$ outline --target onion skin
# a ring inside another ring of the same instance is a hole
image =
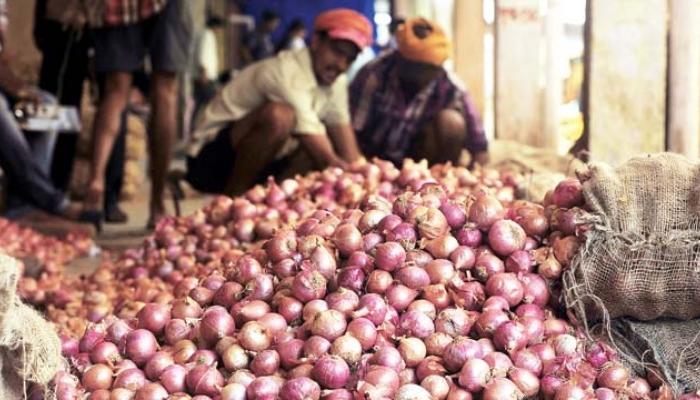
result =
[[[350,370],[346,362],[339,357],[333,356],[324,356],[317,361],[312,370],[312,378],[324,388],[329,389],[339,389],[345,386],[350,376]]]

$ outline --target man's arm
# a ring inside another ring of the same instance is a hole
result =
[[[304,134],[302,135],[298,135],[301,144],[319,166],[323,168],[329,166],[337,166],[342,168],[346,168],[348,164],[342,158],[337,155],[333,149],[333,146],[327,135],[314,135]]]
[[[7,64],[3,62],[0,62],[0,89],[8,95],[17,99],[26,100],[35,100],[35,96],[38,100],[37,92],[34,88],[27,84],[14,74]]]
[[[340,156],[345,161],[350,163],[355,161],[361,157],[362,155],[359,149],[355,135],[351,125],[349,124],[343,124],[341,125],[332,125],[327,126],[328,133],[332,141]]]

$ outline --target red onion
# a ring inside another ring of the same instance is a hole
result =
[[[445,259],[449,257],[452,252],[456,250],[459,246],[459,244],[455,238],[448,233],[432,240],[427,241],[425,244],[425,249],[435,258],[440,258]]]
[[[94,347],[90,353],[90,359],[92,363],[97,364],[104,364],[111,365],[115,364],[121,360],[118,347],[114,344],[110,342],[105,341],[99,343]]]
[[[539,358],[532,350],[526,348],[517,352],[513,356],[513,362],[514,366],[531,372],[537,377],[541,375],[542,370],[543,366],[543,362]]]
[[[488,363],[491,369],[492,375],[495,377],[505,377],[507,373],[513,366],[511,359],[505,354],[497,351],[488,354],[484,356],[484,360]]]
[[[344,387],[350,376],[350,370],[346,362],[342,358],[334,356],[324,356],[318,360],[314,365],[312,372],[312,378],[323,387],[329,389],[338,389]]]
[[[393,397],[400,384],[400,379],[398,373],[394,370],[384,366],[372,365],[368,369],[364,377],[364,379],[374,390],[376,394],[385,397]]]
[[[609,362],[602,367],[596,380],[597,384],[600,386],[615,390],[619,390],[625,387],[629,378],[629,373],[627,369],[619,363],[613,362]]]
[[[524,288],[522,283],[518,279],[516,275],[512,273],[499,273],[490,277],[487,282],[485,287],[486,289],[486,294],[490,296],[500,296],[507,300],[509,305],[513,307],[517,306],[523,299],[524,295]]]
[[[405,263],[406,253],[403,247],[399,244],[395,242],[386,242],[376,246],[375,264],[377,268],[390,272],[393,271]]]
[[[497,221],[502,219],[505,215],[505,211],[499,200],[492,196],[484,194],[480,196],[470,205],[468,217],[469,221],[475,223],[476,227],[482,230],[487,230]]]
[[[87,353],[91,351],[97,344],[104,341],[105,336],[105,332],[101,329],[96,326],[92,326],[87,328],[83,336],[80,340],[79,345],[79,351],[82,353]]]
[[[221,358],[223,362],[224,367],[229,371],[234,371],[248,367],[248,356],[243,348],[236,344],[235,344],[228,347],[225,351],[221,353]]]
[[[586,355],[586,359],[595,369],[601,368],[606,362],[616,360],[616,355],[613,349],[606,345],[600,342],[595,342],[587,350]],[[658,378],[660,375],[657,370],[655,373],[650,370],[646,377],[655,388],[659,386],[664,382]]]
[[[522,227],[515,222],[510,220],[499,220],[490,227],[488,235],[489,244],[496,254],[503,256],[508,256],[514,252],[523,249],[525,242],[526,234]]]
[[[454,265],[450,261],[443,259],[437,259],[430,262],[424,267],[430,278],[432,284],[444,284],[452,280],[455,275]]]
[[[538,267],[537,273],[543,277],[547,279],[554,280],[558,280],[561,276],[563,267],[559,261],[553,256],[548,256],[543,262],[542,261]]]
[[[138,329],[129,333],[126,338],[126,343],[125,352],[127,356],[139,366],[144,366],[152,356],[156,353],[158,346],[156,339],[150,331],[143,329]]]
[[[224,385],[224,378],[216,368],[205,365],[197,365],[187,373],[186,380],[186,385],[189,391],[194,394],[199,395],[214,396],[218,395],[221,389]]]
[[[387,305],[382,297],[377,294],[369,293],[361,297],[358,307],[352,318],[365,317],[371,321],[374,325],[379,325],[384,322],[387,311]]]
[[[127,334],[133,330],[132,326],[129,325],[125,320],[117,319],[112,323],[108,326],[106,333],[106,339],[115,344],[120,345],[124,343]]]
[[[177,364],[173,364],[165,368],[160,375],[159,381],[164,388],[170,393],[174,393],[184,391],[185,387],[185,379],[187,374],[187,370],[181,365]]]
[[[332,341],[341,336],[345,331],[347,327],[345,316],[340,312],[336,310],[326,310],[318,313],[315,317],[311,324],[311,333],[325,338],[330,341]]]
[[[431,393],[421,386],[414,384],[403,384],[397,391],[394,397],[395,400],[431,400]]]
[[[346,334],[335,339],[330,349],[330,354],[341,358],[346,361],[349,365],[354,365],[359,361],[363,351],[361,343],[354,337]]]
[[[364,281],[366,275],[364,271],[361,267],[354,267],[350,266],[339,271],[337,279],[337,283],[339,287],[349,289],[357,292],[361,291],[364,287]]]
[[[561,208],[570,208],[582,205],[584,200],[581,183],[578,179],[570,178],[566,178],[556,186],[552,194],[552,202],[557,206]]]
[[[447,373],[447,371],[443,365],[440,357],[430,355],[423,359],[418,365],[416,369],[416,376],[418,380],[423,381],[426,377],[434,375],[441,376],[445,376]]]
[[[523,348],[527,345],[528,341],[527,333],[524,326],[520,322],[514,321],[507,321],[499,326],[494,333],[493,337],[493,341],[497,349],[505,350],[505,351],[511,354]]]
[[[534,344],[539,343],[543,340],[544,334],[544,322],[539,319],[531,317],[524,317],[517,320],[525,327],[525,331],[528,338],[528,344]]]
[[[606,388],[599,388],[595,390],[595,396],[596,400],[615,400],[616,398],[615,392],[610,389]]]
[[[245,349],[251,351],[261,351],[270,347],[272,338],[265,326],[255,321],[248,321],[241,329],[238,334],[239,344]]]
[[[359,304],[359,296],[354,292],[344,288],[339,288],[336,292],[330,293],[325,299],[330,309],[336,310],[348,316],[354,311],[355,311]]]
[[[318,246],[313,252],[310,259],[313,265],[315,270],[319,272],[325,278],[329,280],[333,278],[336,272],[337,266],[335,257],[331,251],[325,246]]]
[[[229,274],[229,278],[239,283],[240,284],[244,284],[254,278],[254,277],[263,273],[263,269],[259,262],[256,259],[249,255],[243,255],[237,262],[233,270]]]
[[[516,308],[515,312],[517,316],[521,318],[525,317],[529,317],[541,320],[545,320],[545,315],[544,311],[541,307],[534,304],[521,304]]]
[[[574,336],[567,334],[560,334],[553,338],[553,344],[556,356],[572,356],[578,352],[578,340]]]
[[[492,254],[484,253],[478,255],[475,262],[474,273],[475,278],[482,282],[485,282],[492,276],[505,271],[505,266],[502,260]]]
[[[199,349],[191,356],[190,362],[199,365],[199,364],[213,366],[216,364],[218,357],[216,353],[211,350],[203,349]]]
[[[420,312],[414,311],[408,311],[401,315],[399,325],[397,327],[401,335],[408,336],[413,336],[422,339],[426,338],[435,331],[435,327],[433,321],[426,315]]]
[[[286,296],[279,299],[277,303],[277,310],[285,319],[287,323],[291,323],[301,318],[302,314],[303,304],[295,298],[287,297]]]
[[[320,299],[324,297],[326,293],[326,287],[327,281],[325,277],[316,271],[301,271],[294,279],[292,287],[292,292],[295,298],[296,298],[302,302],[308,302],[315,299]]]
[[[242,292],[246,294],[245,299],[250,300],[268,300],[272,297],[273,293],[273,280],[271,275],[267,274],[261,274],[247,282],[244,292]]]
[[[449,226],[444,214],[440,210],[423,206],[418,206],[409,214],[408,218],[410,221],[414,221],[421,238],[430,239],[438,238],[448,232]]]
[[[252,400],[271,400],[277,398],[281,389],[281,385],[272,377],[258,377],[251,382],[246,391],[247,399]]]
[[[407,367],[412,368],[418,366],[421,361],[427,356],[427,350],[423,341],[414,337],[410,337],[400,340],[398,347],[398,350]]]
[[[364,351],[371,349],[375,344],[377,336],[377,332],[375,324],[367,318],[360,317],[352,320],[347,327],[347,334],[348,334],[356,338]]]
[[[534,267],[535,263],[533,258],[529,252],[524,250],[517,250],[511,253],[505,263],[505,268],[507,272],[517,273],[525,273],[532,272]]]
[[[226,336],[232,335],[235,329],[235,325],[234,320],[231,316],[225,309],[212,307],[204,312],[199,327],[199,332],[203,340],[209,343],[213,343]]]
[[[277,351],[273,350],[263,350],[255,355],[253,359],[250,364],[250,370],[257,376],[265,376],[274,374],[279,368],[280,364],[280,356]]]
[[[270,312],[270,305],[264,301],[260,300],[242,300],[242,301],[235,303],[230,310],[230,314],[234,319],[234,324],[243,324],[249,321],[258,320],[268,313]]]
[[[587,395],[585,391],[577,386],[574,382],[566,382],[561,385],[556,391],[554,398],[554,400],[583,400],[587,398]]]
[[[475,248],[481,244],[483,239],[483,235],[481,231],[475,227],[470,224],[466,224],[459,232],[458,230],[456,237],[460,245],[466,246],[471,248]]]
[[[405,367],[405,363],[400,352],[396,348],[392,347],[385,346],[378,349],[369,360],[372,365],[379,365],[387,367],[392,369],[398,372]]]
[[[406,267],[401,268],[395,272],[395,277],[399,282],[408,287],[415,290],[418,290],[430,284],[431,282],[430,277],[426,270],[420,267],[407,265]]]
[[[435,321],[435,327],[438,332],[443,332],[453,337],[463,336],[467,336],[475,322],[476,316],[470,315],[470,313],[461,309],[449,308],[440,312]]]
[[[451,297],[455,304],[467,310],[473,311],[481,308],[484,302],[485,296],[484,288],[481,283],[474,281],[463,282],[458,279],[452,279],[449,292]]]
[[[467,360],[472,359],[481,359],[483,356],[481,347],[479,343],[472,339],[464,337],[459,337],[446,347],[443,356],[444,364],[447,369],[452,372],[458,371]]]
[[[369,275],[367,280],[366,289],[367,293],[375,293],[384,294],[393,281],[393,277],[389,272],[381,270],[373,270]]]
[[[552,346],[546,343],[539,343],[541,344],[536,344],[529,347],[530,350],[534,352],[543,363],[546,363],[555,359],[556,355]]]
[[[313,321],[316,316],[322,311],[328,310],[328,303],[324,300],[320,300],[312,300],[304,305],[303,315],[304,321]]]
[[[579,239],[574,236],[566,236],[566,237],[559,239],[554,240],[552,245],[553,251],[555,257],[563,266],[567,266],[570,263],[577,251],[579,246]]]
[[[446,202],[440,207],[440,211],[444,214],[448,224],[452,229],[457,229],[464,225],[466,221],[466,214],[463,207],[459,205],[452,202]]]
[[[82,383],[85,388],[90,391],[93,391],[101,389],[109,389],[112,384],[112,372],[110,368],[103,364],[95,364],[87,369],[83,374],[82,379]]]
[[[446,399],[450,389],[449,384],[446,378],[442,376],[434,375],[430,375],[421,381],[421,386],[428,391],[431,399],[442,400]]]
[[[477,320],[474,326],[478,335],[481,337],[485,337],[490,338],[499,326],[510,320],[507,314],[499,310],[490,309],[483,312]]]
[[[490,366],[484,361],[477,358],[473,358],[466,361],[461,369],[458,379],[461,386],[472,393],[480,393],[490,378]]]
[[[402,311],[406,309],[410,304],[418,295],[417,291],[400,284],[393,284],[387,289],[386,293],[386,297],[389,305],[393,307],[398,311]]]
[[[564,381],[560,378],[553,375],[549,375],[542,378],[540,382],[542,394],[548,398],[554,398],[559,389],[564,385]]]
[[[412,302],[407,309],[407,311],[416,311],[422,313],[426,315],[431,319],[435,319],[437,315],[437,311],[435,305],[427,300],[421,299],[417,299]]]
[[[174,364],[174,361],[172,356],[169,352],[161,351],[153,355],[144,368],[144,371],[147,378],[154,381],[157,380],[166,368]]]
[[[299,378],[291,379],[284,384],[280,390],[279,397],[282,400],[316,400],[320,399],[321,393],[321,388],[316,382],[306,377],[301,377]]]
[[[158,383],[148,383],[142,388],[137,391],[134,400],[164,400],[169,398],[168,393],[163,386]]]
[[[332,343],[327,339],[323,337],[319,336],[312,336],[306,340],[303,346],[303,352],[306,358],[313,361],[328,353],[332,345]]]
[[[415,245],[417,239],[417,235],[413,225],[408,223],[400,223],[390,231],[385,232],[386,240],[389,242],[396,242],[402,245],[406,249],[412,249]]]
[[[559,319],[545,319],[545,336],[550,337],[569,332],[570,326],[566,321]]]
[[[142,370],[135,368],[130,369],[126,369],[122,371],[117,374],[112,385],[112,390],[119,388],[127,389],[132,391],[136,391],[142,387],[146,384],[146,379],[144,374]]]
[[[483,400],[517,400],[523,397],[522,393],[514,383],[508,379],[504,378],[495,378],[486,385],[483,392]]]
[[[635,398],[648,398],[651,393],[651,387],[647,381],[641,378],[637,377],[632,377],[628,382],[627,389],[631,395]]]
[[[539,392],[540,388],[540,381],[537,376],[528,370],[515,367],[508,372],[508,377],[517,387],[522,394],[526,397],[536,396]]]
[[[423,290],[422,297],[435,305],[436,309],[443,309],[447,307],[452,303],[451,294],[452,291],[448,292],[445,285],[439,284],[426,286]],[[455,302],[462,307],[469,309],[467,301],[479,302],[479,299],[465,295],[459,299],[461,301],[465,301],[465,303],[461,303],[455,299]],[[464,294],[460,293],[458,295],[462,296]]]

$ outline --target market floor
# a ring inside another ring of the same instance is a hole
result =
[[[94,239],[97,246],[101,252],[109,252],[112,256],[129,248],[138,247],[151,232],[146,229],[146,224],[148,216],[148,185],[144,185],[144,191],[131,201],[123,201],[120,205],[129,217],[128,223],[122,224],[104,224],[102,233],[96,235]],[[99,264],[102,256],[98,254],[88,257],[83,257],[75,260],[67,267],[66,274],[76,276],[91,273]],[[180,201],[182,215],[187,215],[204,206],[210,201],[212,197],[194,193],[188,192],[186,198]],[[172,201],[168,194],[167,208],[170,212],[174,214]]]

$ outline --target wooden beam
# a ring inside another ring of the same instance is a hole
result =
[[[483,19],[483,1],[459,1],[454,2],[453,25],[455,74],[464,82],[471,97],[479,111],[483,116],[485,99],[484,88],[484,43],[485,23]]]
[[[700,2],[695,0],[671,0],[669,4],[670,8],[669,63],[668,123],[667,140],[669,151],[680,153],[692,158],[698,158],[700,150]]]
[[[592,159],[617,164],[642,153],[662,152],[665,147],[666,58],[667,50],[667,0],[647,0],[642,2],[635,0],[589,0],[589,24],[590,34],[586,45],[590,47],[587,86],[587,127],[589,147]]]
[[[539,12],[539,0],[497,0],[496,7],[495,103],[496,138],[510,140],[538,147],[543,145],[542,124],[542,95],[540,77],[542,68],[540,59],[541,51],[542,23]]]

